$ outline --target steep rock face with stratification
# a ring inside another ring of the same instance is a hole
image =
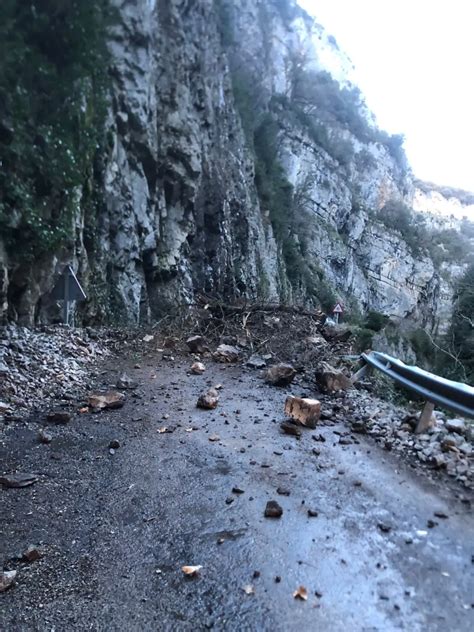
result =
[[[138,0],[134,3],[114,1],[118,16],[107,32],[110,81],[104,132],[108,141],[101,149],[95,185],[100,201],[92,214],[86,185],[74,187],[75,212],[70,225],[71,243],[33,262],[23,263],[0,242],[0,310],[3,315],[28,325],[51,314],[48,296],[66,262],[74,267],[88,294],[88,302],[79,309],[84,323],[111,320],[133,323],[151,320],[178,304],[192,302],[199,293],[231,300],[243,298],[279,301],[303,301],[328,307],[336,297],[361,310],[379,311],[432,329],[446,321],[451,297],[451,276],[443,275],[426,250],[415,251],[401,233],[383,222],[383,208],[393,199],[410,205],[417,193],[407,163],[392,138],[380,135],[362,103],[356,104],[354,116],[338,90],[351,90],[351,64],[331,37],[291,1],[243,0],[239,4],[225,0]],[[318,75],[334,102],[312,104],[301,94],[307,80]],[[324,73],[328,70],[339,83],[339,87]],[[335,103],[344,109],[334,116]]]

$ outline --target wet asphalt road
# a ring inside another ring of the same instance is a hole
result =
[[[211,363],[203,376],[187,376],[188,359],[169,362],[146,357],[139,368],[124,367],[141,385],[121,410],[76,416],[69,425],[52,429],[55,437],[50,445],[38,445],[35,432],[42,422],[9,428],[0,447],[1,470],[39,473],[40,479],[32,488],[0,490],[0,555],[7,568],[19,570],[17,586],[0,595],[0,629],[49,631],[90,630],[104,631],[193,630],[313,630],[336,631],[407,630],[471,630],[474,623],[473,523],[470,504],[455,497],[452,485],[431,482],[360,435],[356,444],[340,445],[338,432],[347,430],[342,423],[305,431],[301,440],[279,433],[285,395],[311,393],[299,384],[283,390],[265,385],[256,372]],[[199,392],[218,382],[223,385],[217,410],[201,411],[194,406]],[[14,557],[32,543],[44,545],[44,559],[27,565]],[[263,511],[269,499],[276,499],[285,511],[280,519],[264,518]],[[203,565],[199,577],[186,579],[180,570],[182,565]],[[308,589],[308,601],[295,600],[292,594],[300,584]],[[107,449],[110,439],[119,439],[121,445],[112,456]],[[102,379],[112,385],[119,372],[116,366]],[[256,594],[247,595],[242,587],[251,584]],[[288,488],[290,496],[278,495],[277,487]],[[308,508],[318,511],[318,517],[308,517]],[[445,512],[447,519],[433,517],[435,512]],[[234,485],[244,490],[242,494],[232,493]],[[165,425],[174,432],[158,433]],[[211,442],[209,436],[217,434],[221,439]],[[312,439],[322,433],[325,442]],[[427,528],[430,518],[439,524]],[[390,527],[385,533],[378,525]]]

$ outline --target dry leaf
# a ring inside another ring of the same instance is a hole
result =
[[[165,426],[166,427],[162,427],[158,429],[157,428],[157,432],[161,434],[167,432],[168,428]]]
[[[247,585],[246,585],[241,589],[248,595],[255,594],[255,590],[253,586],[249,584]]]
[[[308,593],[307,589],[303,586],[301,585],[294,591],[293,596],[295,598],[301,599],[306,601],[308,597]]]
[[[202,565],[190,566],[186,566],[186,565],[182,567],[182,571],[185,575],[190,576],[194,576],[202,569]]]

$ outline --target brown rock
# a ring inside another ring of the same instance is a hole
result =
[[[194,362],[191,366],[190,370],[192,374],[199,375],[205,372],[206,368],[204,364],[200,362]]]
[[[282,429],[285,434],[287,434],[298,437],[298,439],[302,435],[301,429],[292,422],[289,422],[285,421],[280,424],[280,428]]]
[[[313,399],[288,396],[285,403],[285,413],[294,420],[305,426],[314,429],[321,414],[321,405],[320,401]]]
[[[290,384],[293,380],[296,374],[296,371],[293,366],[283,363],[279,363],[268,368],[265,374],[265,380],[269,383],[275,386],[286,386]]]
[[[30,545],[23,553],[22,556],[26,561],[31,562],[35,561],[39,559],[43,556],[43,552],[40,547],[34,545]]]
[[[218,362],[229,363],[237,362],[240,358],[240,351],[237,347],[230,345],[224,344],[220,344],[217,348],[213,355],[214,360]]]
[[[111,391],[104,394],[95,394],[89,395],[88,400],[88,404],[93,410],[97,411],[105,409],[118,409],[123,407],[125,400],[125,396],[123,393],[115,391]]]
[[[283,510],[276,500],[271,500],[267,502],[264,514],[265,517],[274,518],[279,518],[283,515]]]
[[[318,367],[316,374],[316,380],[319,386],[328,392],[334,392],[342,390],[347,390],[352,387],[352,382],[341,370],[336,369],[326,362],[322,362]]]
[[[457,445],[456,440],[450,437],[445,437],[441,442],[440,447],[441,445],[441,450],[444,452],[449,452],[451,451],[456,452],[457,450]]]
[[[187,339],[186,343],[189,349],[193,353],[203,353],[209,350],[203,337],[198,335],[195,336],[192,336]]]
[[[219,399],[218,393],[213,387],[206,392],[201,394],[198,399],[197,404],[196,404],[198,408],[207,409],[214,409],[217,407]]]

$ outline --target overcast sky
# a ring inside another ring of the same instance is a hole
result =
[[[336,39],[341,48],[349,55],[356,67],[358,83],[381,127],[392,133],[402,133],[406,136],[405,149],[416,176],[439,184],[474,190],[474,0],[298,0],[299,4],[315,17]]]

